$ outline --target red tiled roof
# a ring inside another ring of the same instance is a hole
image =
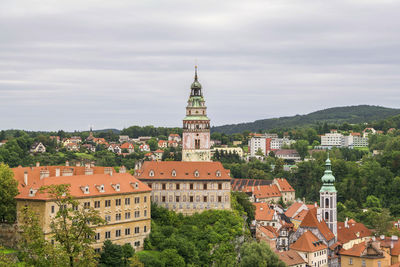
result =
[[[310,210],[309,210],[306,215],[302,221],[300,225],[300,227],[309,227],[318,228],[318,229],[325,238],[325,239],[329,241],[335,237],[331,230],[329,228],[324,220],[318,221],[316,214],[318,209],[314,208]]]
[[[372,236],[372,231],[370,230],[361,223],[358,223],[353,220],[349,220],[348,223],[348,228],[345,227],[345,223],[343,222],[337,222],[337,233],[338,241],[342,244],[344,244],[352,240],[365,237]]]
[[[286,210],[285,215],[290,218],[296,213],[303,204],[304,203],[299,202],[295,202]]]
[[[145,161],[142,167],[138,172],[137,178],[140,179],[197,179],[230,180],[229,171],[222,166],[221,162],[193,162],[171,161],[163,161],[159,162],[153,161]],[[150,176],[150,171],[154,171],[154,176]],[[172,176],[173,170],[175,170],[175,176]],[[198,176],[195,176],[197,170],[198,172]],[[221,176],[216,176],[218,172]]]
[[[273,218],[274,213],[275,215],[275,211],[269,207],[267,203],[253,203],[253,204],[255,207],[255,220],[258,221],[271,221]]]
[[[124,143],[121,145],[120,146],[121,149],[130,149],[134,148],[134,145],[130,143],[126,142],[127,143]]]
[[[394,256],[399,256],[400,254],[400,242],[398,241],[391,250],[391,255]]]
[[[85,167],[50,166],[45,167],[29,167],[25,168],[19,167],[12,169],[14,173],[14,177],[19,183],[18,189],[20,193],[16,198],[19,199],[30,199],[45,200],[50,198],[46,194],[37,192],[34,196],[29,196],[30,189],[38,189],[42,186],[46,186],[56,184],[70,184],[70,192],[73,197],[84,197],[122,193],[134,192],[151,191],[151,189],[145,184],[139,181],[134,177],[128,173],[115,173],[114,170],[112,175],[104,174],[105,167],[94,167],[93,169],[94,175],[84,175]],[[55,176],[56,168],[60,169],[60,174],[62,174],[62,170],[72,169],[74,175],[70,176]],[[48,170],[51,176],[40,179],[40,172],[40,171]],[[25,187],[24,180],[24,172],[27,172],[28,176],[28,185]],[[89,193],[85,194],[80,187],[89,186]],[[120,184],[120,191],[116,191],[111,184]],[[104,192],[100,192],[95,186],[104,185]],[[134,188],[130,183],[138,183],[138,188]]]
[[[164,151],[159,149],[153,152],[157,153],[164,153]]]
[[[275,180],[277,181],[282,192],[295,192],[295,190],[293,188],[288,182],[285,178],[276,178]]]
[[[278,188],[277,185],[273,184],[275,185],[271,185],[251,186],[246,187],[243,191],[246,192],[252,192],[255,196],[255,197],[260,199],[262,198],[281,197],[281,193]]]
[[[266,235],[268,236],[268,238],[272,239],[276,239],[278,235],[278,234],[275,229],[271,226],[260,226],[258,229]]]
[[[310,231],[306,231],[299,237],[297,241],[290,246],[290,249],[297,250],[295,251],[313,252],[325,249],[328,247],[321,241]]]
[[[308,210],[302,210],[302,211],[292,218],[293,219],[301,222],[302,221],[303,221],[305,217],[308,212]]]
[[[295,266],[304,264],[306,262],[296,251],[292,250],[287,250],[289,251],[285,251],[277,253],[281,261],[282,260],[286,265],[291,266]]]

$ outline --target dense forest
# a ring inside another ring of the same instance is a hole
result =
[[[363,105],[357,106],[336,107],[318,111],[304,115],[299,115],[284,117],[259,120],[252,122],[219,126],[210,128],[212,132],[218,132],[227,134],[240,133],[247,131],[255,132],[281,128],[292,128],[300,126],[309,126],[323,123],[338,124],[348,123],[350,124],[367,123],[375,121],[379,121],[396,115],[400,114],[400,109],[384,108],[386,107]]]

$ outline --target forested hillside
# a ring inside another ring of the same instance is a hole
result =
[[[290,128],[300,126],[313,125],[323,123],[332,123],[339,124],[347,122],[348,123],[358,123],[371,122],[386,119],[386,118],[400,114],[400,109],[384,108],[386,107],[363,105],[356,106],[336,107],[318,111],[304,115],[297,115],[293,116],[258,120],[253,122],[227,125],[212,127],[211,132],[218,132],[228,134],[241,133],[247,130],[249,131],[256,132],[262,130],[268,130],[278,128]]]

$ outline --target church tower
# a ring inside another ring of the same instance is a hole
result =
[[[337,240],[337,193],[336,189],[334,185],[335,181],[335,178],[332,173],[331,166],[331,162],[329,158],[329,153],[325,165],[326,169],[322,178],[321,179],[323,184],[320,190],[320,215],[324,220],[332,232],[335,236],[335,240]]]
[[[182,161],[211,161],[210,144],[210,119],[207,117],[205,101],[202,92],[202,87],[198,80],[197,71],[197,65],[195,68],[195,74],[194,81],[191,85],[191,91],[186,109],[186,116],[183,120]]]

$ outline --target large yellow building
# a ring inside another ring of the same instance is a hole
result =
[[[94,247],[97,251],[102,247],[104,240],[109,239],[114,243],[121,245],[129,243],[137,250],[142,249],[144,240],[150,233],[151,221],[150,199],[151,189],[128,173],[125,173],[125,168],[121,168],[119,173],[115,173],[114,169],[109,167],[57,166],[38,166],[25,168],[19,167],[13,169],[14,175],[19,184],[19,194],[16,198],[18,211],[25,206],[31,207],[38,215],[46,237],[51,241],[52,237],[50,225],[58,210],[56,203],[46,194],[39,191],[41,186],[61,184],[70,184],[70,194],[79,201],[81,208],[88,207],[93,207],[107,223],[101,226],[93,226],[96,233]]]

